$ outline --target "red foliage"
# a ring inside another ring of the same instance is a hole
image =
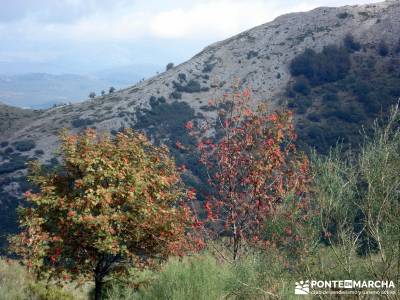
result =
[[[217,119],[209,118],[195,128],[192,123],[186,125],[191,134],[198,138],[198,149],[201,155],[200,161],[206,166],[209,174],[209,183],[213,190],[204,206],[207,213],[206,227],[210,237],[215,238],[220,237],[222,232],[230,237],[234,260],[238,256],[243,243],[256,243],[260,245],[269,245],[263,237],[266,221],[276,215],[279,207],[288,197],[292,197],[293,204],[298,211],[303,204],[302,200],[307,192],[308,172],[308,162],[305,157],[297,154],[294,142],[297,136],[294,131],[293,120],[291,112],[280,112],[268,113],[264,105],[253,108],[249,89],[241,93],[235,92],[230,96],[226,94],[221,101],[213,104],[219,108]],[[293,236],[292,228],[288,227],[284,229],[285,236]],[[208,137],[213,131],[220,139],[212,140]],[[294,214],[286,217],[293,218]]]

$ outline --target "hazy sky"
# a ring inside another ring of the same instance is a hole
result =
[[[210,43],[227,38],[242,31],[269,21],[284,13],[309,10],[319,6],[335,6],[379,2],[371,0],[191,0],[0,0],[0,73],[21,72],[88,73],[103,69],[134,64],[154,64],[163,66],[170,61],[178,63],[188,59]]]

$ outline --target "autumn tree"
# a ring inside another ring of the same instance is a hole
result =
[[[212,191],[204,205],[207,217],[204,225],[210,238],[219,240],[222,236],[229,237],[222,239],[227,241],[234,260],[240,255],[242,246],[248,244],[263,246],[268,245],[275,236],[283,236],[295,240],[299,239],[292,224],[301,218],[299,212],[306,209],[305,195],[307,190],[308,172],[308,162],[305,156],[297,154],[295,145],[296,135],[294,130],[293,119],[291,112],[277,112],[269,113],[264,105],[257,106],[252,102],[249,89],[242,93],[236,91],[230,95],[226,94],[221,100],[210,101],[209,105],[218,108],[217,116],[212,116],[204,121],[199,121],[197,127],[190,121],[186,126],[190,133],[199,139],[198,147],[202,162],[208,170],[208,182]],[[279,215],[279,219],[287,220],[286,225],[279,232],[275,232],[268,236],[267,222]],[[285,210],[280,209],[285,202],[289,202]]]
[[[14,251],[25,258],[26,264],[40,275],[46,275],[62,279],[92,279],[95,283],[95,299],[101,299],[102,285],[107,275],[114,274],[123,274],[127,265],[144,266],[153,259],[164,258],[172,254],[179,254],[186,249],[186,230],[192,220],[188,207],[184,204],[187,194],[183,188],[173,160],[169,159],[169,151],[164,147],[155,147],[143,135],[130,131],[121,132],[113,139],[108,136],[97,136],[94,130],[88,130],[80,136],[63,134],[61,141],[61,167],[49,173],[37,162],[31,164],[29,180],[38,187],[38,191],[25,193],[29,205],[20,209],[21,233],[11,238]]]

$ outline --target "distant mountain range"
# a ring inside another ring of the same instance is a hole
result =
[[[118,89],[132,85],[144,79],[154,75],[163,68],[151,65],[130,65],[132,66],[119,67],[98,72],[94,75],[62,74],[34,73],[11,75],[0,75],[0,101],[6,104],[14,106],[38,109],[42,109],[49,108],[56,104],[82,101],[87,99],[90,92],[94,92],[99,96],[102,90],[108,92],[109,88],[112,86]]]

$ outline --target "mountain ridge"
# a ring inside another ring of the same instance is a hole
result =
[[[22,127],[17,127],[0,132],[0,141],[13,145],[18,142],[34,141],[34,146],[22,152],[24,156],[50,162],[57,145],[57,135],[61,128],[69,128],[73,132],[77,132],[86,127],[95,127],[100,131],[117,132],[120,128],[135,127],[146,129],[156,129],[160,131],[176,117],[170,113],[176,108],[181,115],[186,115],[182,122],[188,118],[199,118],[207,114],[214,115],[216,110],[207,106],[207,101],[230,91],[230,84],[239,79],[241,87],[250,87],[255,101],[266,101],[271,109],[282,107],[288,86],[294,79],[290,72],[290,62],[307,48],[320,52],[324,47],[332,44],[343,45],[344,38],[349,34],[363,44],[363,50],[367,55],[376,48],[382,39],[392,48],[397,44],[400,30],[400,1],[387,1],[373,4],[337,7],[320,7],[308,12],[292,13],[280,16],[274,20],[243,32],[222,41],[211,44],[187,61],[135,85],[112,93],[79,103],[47,109],[37,114],[33,120]],[[19,168],[11,173],[6,173],[7,176],[23,176],[24,170]],[[9,157],[2,157],[0,164],[9,162]],[[174,123],[171,128],[182,126]],[[166,136],[172,133],[162,133]]]

